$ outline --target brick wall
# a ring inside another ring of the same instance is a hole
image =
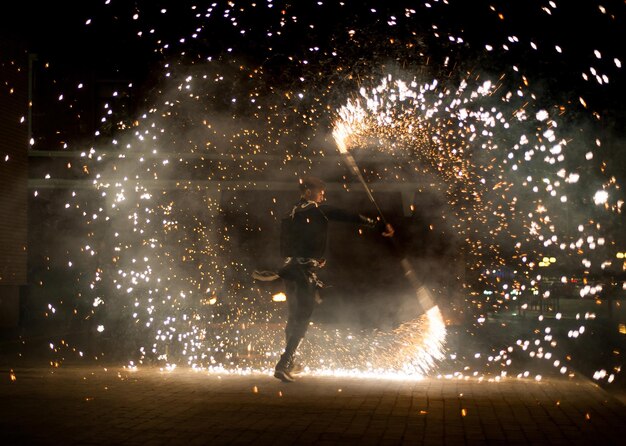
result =
[[[0,40],[0,326],[16,325],[19,315],[19,287],[27,283],[27,230],[28,130],[26,121],[28,109],[28,57],[26,51],[9,42]],[[25,122],[20,122],[23,116]]]

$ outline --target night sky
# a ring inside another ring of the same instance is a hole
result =
[[[548,1],[518,2],[475,1],[431,2],[428,9],[422,3],[409,21],[400,14],[407,8],[414,8],[416,3],[399,1],[383,2],[274,2],[274,8],[261,7],[267,1],[260,1],[255,9],[248,6],[233,27],[229,20],[215,20],[216,16],[227,9],[238,10],[216,1],[214,19],[204,21],[194,16],[197,12],[210,7],[213,2],[121,1],[99,1],[85,2],[68,0],[56,2],[17,2],[12,13],[3,15],[3,33],[24,42],[44,59],[54,61],[69,77],[74,72],[95,72],[97,76],[126,76],[144,82],[151,79],[150,72],[160,63],[171,58],[190,61],[212,53],[217,60],[227,48],[233,48],[233,54],[255,64],[276,64],[278,72],[289,63],[286,58],[291,56],[297,60],[306,57],[308,48],[319,47],[321,63],[333,61],[345,62],[353,56],[371,62],[386,58],[393,58],[409,64],[416,56],[398,47],[407,42],[420,41],[427,45],[426,53],[434,59],[452,55],[464,60],[465,64],[485,64],[500,68],[509,62],[522,60],[537,77],[536,82],[556,80],[555,95],[575,89],[583,91],[593,98],[597,107],[619,113],[618,99],[624,92],[623,82],[612,82],[600,89],[594,82],[582,82],[579,73],[592,65],[599,69],[602,63],[592,55],[594,50],[623,59],[624,5],[618,1],[561,2],[553,9]],[[543,48],[533,52],[526,44],[510,45],[511,49],[488,61],[483,60],[484,46],[505,40],[507,36],[517,36],[521,42],[535,41]],[[281,37],[267,37],[280,17],[298,17],[298,22],[285,26]],[[464,37],[465,45],[451,45],[445,41],[449,35]],[[327,54],[334,48],[341,48],[346,52],[333,59]],[[197,25],[201,30],[193,41],[187,37]],[[158,41],[170,43],[169,50],[160,51]],[[347,39],[348,30],[359,31],[353,39]],[[399,17],[396,25],[389,26],[390,16]],[[552,51],[555,44],[563,49],[562,54]],[[440,37],[434,37],[433,25],[438,27]]]

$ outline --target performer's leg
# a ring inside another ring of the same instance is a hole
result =
[[[295,302],[289,308],[290,312],[286,331],[287,341],[285,350],[276,366],[275,372],[275,376],[284,381],[293,381],[293,377],[289,373],[293,367],[293,363],[296,351],[308,328],[309,322],[311,318],[315,302],[314,297],[314,289],[307,281],[301,280],[294,281],[295,289],[292,298]]]
[[[290,337],[297,337],[301,339],[305,336],[307,330],[311,319],[315,304],[315,289],[310,283],[303,282],[298,284],[297,301],[297,307],[294,314],[292,326],[290,328]]]
[[[298,301],[297,294],[298,292],[296,283],[292,280],[284,280],[286,296],[287,298],[288,313],[288,317],[285,329],[285,341],[287,342],[290,336],[293,332],[293,329],[296,323],[296,316],[298,309]]]

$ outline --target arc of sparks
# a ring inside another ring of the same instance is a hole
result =
[[[367,194],[368,197],[375,207],[383,223],[387,224],[387,221],[372,192],[364,178],[354,158],[348,149],[347,140],[355,131],[355,127],[359,127],[362,122],[362,118],[360,114],[354,113],[349,115],[346,113],[340,113],[341,117],[335,124],[332,134],[340,153],[341,153],[346,164],[359,180]],[[430,314],[432,310],[441,316],[440,312],[428,290],[421,282],[418,278],[408,258],[403,257],[401,264],[405,276],[415,291],[418,302],[424,313]],[[394,244],[397,242],[392,238]]]

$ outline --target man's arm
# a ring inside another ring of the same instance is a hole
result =
[[[324,205],[319,206],[320,211],[325,215],[328,220],[359,224],[376,230],[382,232],[382,236],[389,237],[393,236],[394,232],[393,228],[390,224],[386,224],[381,221],[370,218],[363,215],[346,211],[336,207],[324,204]]]
[[[373,227],[376,225],[376,221],[363,215],[351,212],[329,205],[324,204],[317,207],[327,219],[331,221],[335,221],[352,223],[361,224],[366,226]]]

